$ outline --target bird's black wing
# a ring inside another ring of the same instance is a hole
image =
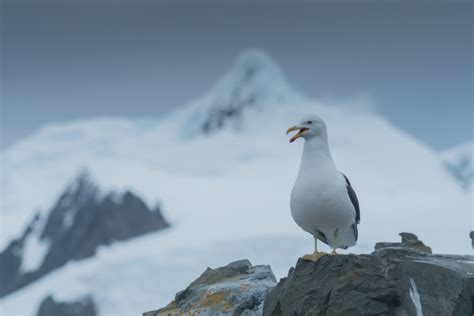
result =
[[[358,199],[354,190],[353,189],[349,180],[343,173],[341,173],[345,179],[346,183],[346,187],[348,192],[349,197],[355,209],[356,215],[356,224],[359,224],[360,222],[360,211]]]

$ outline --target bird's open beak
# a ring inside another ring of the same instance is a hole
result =
[[[290,143],[294,142],[294,141],[305,133],[308,129],[309,128],[294,126],[288,129],[286,133],[287,134],[293,131],[299,131],[295,135],[291,137],[289,141]]]

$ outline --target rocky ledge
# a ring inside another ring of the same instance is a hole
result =
[[[276,287],[267,296],[264,309],[264,315],[465,315],[472,315],[474,296],[474,256],[432,255],[430,248],[426,246],[412,234],[402,233],[402,243],[377,243],[375,252],[367,255],[347,255],[325,256],[315,263],[299,259],[295,267],[290,269],[288,276],[280,281]]]
[[[202,316],[211,315],[261,315],[263,306],[263,302],[270,289],[276,285],[276,281],[269,265],[254,266],[247,260],[241,260],[231,263],[226,266],[215,269],[208,268],[203,274],[194,281],[184,290],[176,294],[175,299],[164,308],[154,311],[143,313],[143,316],[164,316],[187,315],[198,315]]]
[[[52,296],[47,296],[42,302],[37,313],[37,316],[98,316],[96,306],[92,298],[88,296],[80,298],[76,301],[64,302],[59,302],[55,300]]]
[[[474,297],[474,256],[436,255],[413,234],[401,233],[402,243],[377,243],[373,254],[323,256],[316,262],[299,259],[295,267],[290,269],[288,276],[282,279],[274,287],[274,278],[268,266],[253,266],[246,260],[235,262],[225,267],[207,270],[185,290],[177,294],[175,300],[166,307],[160,310],[143,314],[144,316],[173,315],[289,315],[424,315],[473,315]]]

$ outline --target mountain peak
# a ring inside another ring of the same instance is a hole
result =
[[[249,83],[267,79],[263,82],[271,86],[278,82],[281,84],[287,84],[285,76],[281,69],[273,59],[264,51],[255,49],[248,49],[240,54],[237,58],[232,69],[231,70],[228,75],[247,79],[248,84]],[[269,79],[272,81],[265,81]]]
[[[201,133],[210,134],[228,127],[235,129],[240,129],[243,116],[248,112],[262,109],[267,106],[271,107],[295,103],[302,99],[291,87],[282,71],[267,53],[256,49],[249,49],[240,54],[229,71],[219,80],[209,92],[195,102],[189,105],[191,112],[185,123],[185,136],[191,137]]]
[[[69,200],[72,198],[75,202],[82,202],[92,200],[96,197],[99,192],[99,188],[95,183],[92,173],[87,169],[82,169],[73,181],[67,186],[67,191],[62,195]]]

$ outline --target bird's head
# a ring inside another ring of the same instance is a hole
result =
[[[319,117],[314,115],[304,117],[296,126],[291,127],[287,130],[287,134],[294,131],[299,131],[289,139],[290,143],[294,142],[297,138],[301,137],[306,140],[307,140],[321,136],[326,135],[326,126],[323,120]]]

